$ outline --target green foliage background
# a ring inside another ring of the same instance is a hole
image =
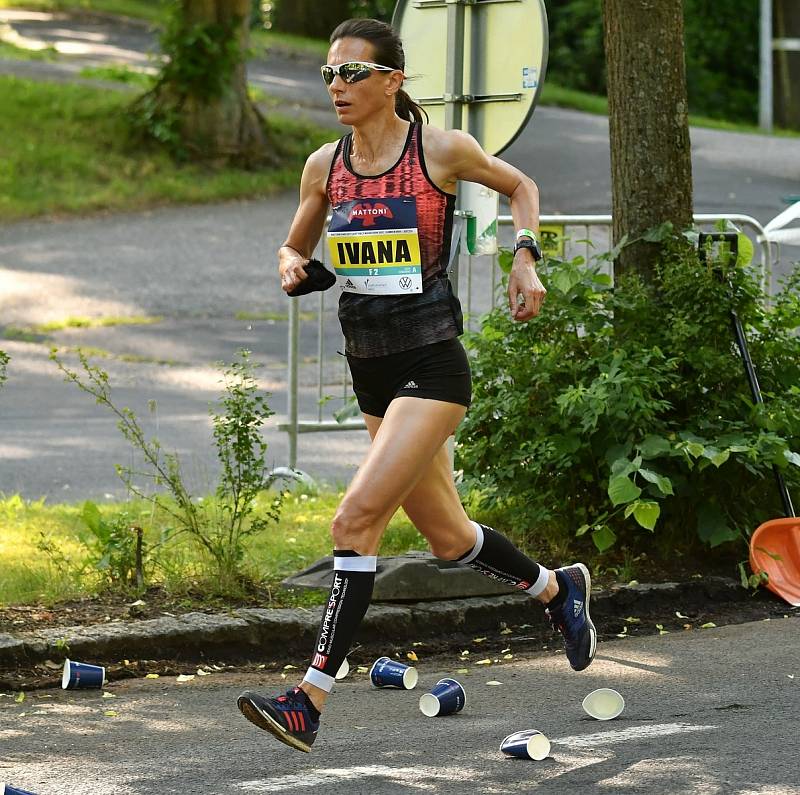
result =
[[[684,16],[687,76],[690,112],[697,115],[747,122],[757,122],[758,103],[759,31],[759,0],[727,0],[723,4],[715,0],[684,0]],[[601,0],[546,0],[551,39],[550,47],[549,78],[561,85],[598,94],[606,93]]]
[[[457,466],[464,472],[464,492],[473,492],[482,508],[497,511],[516,532],[547,539],[557,554],[581,551],[586,536],[602,552],[619,544],[648,552],[654,543],[660,555],[744,539],[763,521],[783,514],[772,474],[773,464],[784,471],[790,490],[800,485],[800,302],[800,267],[769,306],[754,273],[738,265],[726,268],[731,286],[698,262],[697,254],[682,237],[666,240],[666,252],[652,285],[630,276],[614,288],[603,268],[611,254],[592,262],[551,260],[543,271],[548,293],[545,313],[526,324],[514,324],[504,309],[493,310],[467,341],[473,354],[474,400],[458,435]],[[754,406],[734,342],[729,316],[734,306],[746,328],[766,403]]]
[[[684,14],[688,89],[691,114],[752,123],[757,122],[759,0],[684,0]],[[549,79],[561,86],[601,95],[606,93],[601,0],[545,0],[550,30],[550,48]],[[368,16],[390,21],[394,4],[391,0],[342,0],[324,4],[324,14],[312,0],[276,0],[273,23],[277,29],[327,39],[335,24],[348,16]]]

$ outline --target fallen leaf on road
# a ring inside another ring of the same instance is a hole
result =
[[[791,675],[787,675],[787,677],[793,680],[795,677],[796,676],[789,674]]]
[[[659,632],[659,635],[669,634],[667,630],[665,630],[661,624],[657,624],[655,625]]]
[[[486,685],[491,686],[500,686],[504,683],[496,680],[492,680],[487,682],[486,681]]]
[[[629,616],[624,619],[626,623],[630,623],[635,624],[641,623],[641,619],[637,617]]]
[[[118,717],[118,712],[114,710],[108,710],[104,712],[104,716],[109,717]]]
[[[514,655],[510,653],[504,655],[503,658],[504,659],[508,660],[513,659]]]
[[[116,695],[109,692],[103,692],[102,697],[104,699],[112,699],[117,697]]]
[[[502,635],[507,635],[512,634],[512,630],[510,628],[506,628],[500,631],[501,636]]]
[[[359,673],[368,673],[369,669],[368,667],[364,666],[358,666],[357,671]]]
[[[466,668],[458,668],[460,669],[456,669],[456,673],[463,674],[468,674],[470,669]]]
[[[288,664],[283,667],[283,670],[288,670],[295,669],[298,667],[291,664]]]
[[[502,650],[501,649],[501,654],[503,654],[507,653],[511,651],[511,648],[509,647]]]
[[[485,659],[481,660],[480,660],[475,663],[477,665],[490,665],[492,661],[488,658]]]
[[[418,657],[416,653],[414,651],[410,651],[406,655],[409,660],[414,661],[418,661]]]
[[[619,638],[623,638],[627,637],[627,632],[628,628],[626,624],[620,633],[619,633],[615,636]]]
[[[146,680],[147,679],[156,679],[160,678],[158,674],[152,673],[145,675]]]
[[[689,619],[689,616],[683,614],[679,611],[675,611],[675,614],[677,618],[687,620],[685,619]]]
[[[473,641],[475,643],[481,643],[488,639],[485,637],[476,637],[478,638],[474,638]]]
[[[208,676],[212,675],[211,672],[198,668],[196,674],[201,677]]]
[[[176,677],[176,683],[183,683],[191,681],[195,678],[195,675],[180,675]]]
[[[461,657],[467,656],[471,653],[470,652],[469,650],[465,650],[461,651]]]
[[[413,641],[412,646],[417,647],[425,645],[424,642],[414,642]]]
[[[693,629],[693,625],[691,624],[684,624],[683,627],[686,630],[691,630]]]
[[[25,701],[26,695],[24,692],[20,692],[14,699],[16,703],[22,703]]]
[[[701,628],[715,628],[717,625],[713,622],[708,622],[702,625],[701,624]]]

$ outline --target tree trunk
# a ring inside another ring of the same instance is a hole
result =
[[[613,236],[616,244],[627,234],[632,241],[649,229],[670,221],[677,230],[690,227],[693,215],[691,156],[684,54],[682,0],[603,0],[604,37],[607,62],[613,208]],[[615,264],[616,277],[631,268],[650,280],[660,248],[658,244],[639,241],[624,248]]]
[[[249,43],[251,0],[181,0],[176,32],[164,40],[167,62],[152,93],[157,110],[163,119],[177,119],[175,125],[181,148],[193,159],[216,165],[233,165],[251,167],[275,161],[263,118],[247,94],[246,54]],[[206,44],[210,37],[215,44]]]

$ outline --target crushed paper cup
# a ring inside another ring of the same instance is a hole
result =
[[[611,720],[619,716],[625,708],[625,701],[621,694],[614,690],[609,688],[602,688],[590,692],[583,700],[582,705],[585,712],[592,717],[600,721]]]
[[[538,730],[531,729],[517,732],[507,736],[501,743],[500,751],[508,756],[519,758],[541,761],[547,758],[551,749],[551,744],[548,738]]]

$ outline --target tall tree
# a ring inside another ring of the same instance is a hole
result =
[[[246,70],[252,0],[173,0],[167,25],[161,42],[165,60],[153,88],[134,103],[135,116],[146,132],[189,158],[213,163],[251,167],[275,160],[263,117],[248,96]]]
[[[684,51],[682,0],[603,0],[604,29],[609,105],[614,239],[617,243],[626,235],[633,241],[648,229],[671,222],[677,230],[691,226],[693,213],[691,157]],[[634,269],[649,279],[660,248],[657,242],[637,241],[623,250],[614,266],[618,276],[627,269]]]

